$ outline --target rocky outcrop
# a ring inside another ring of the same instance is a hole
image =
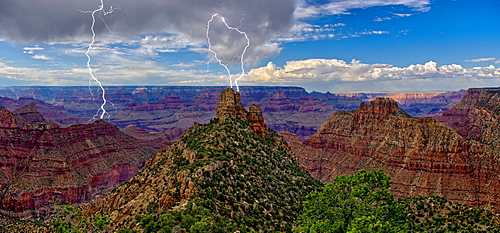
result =
[[[398,197],[438,195],[460,203],[500,210],[500,183],[498,166],[499,162],[494,153],[477,142],[466,140],[449,127],[431,118],[414,118],[407,114],[397,107],[396,102],[390,99],[378,98],[367,104],[361,104],[360,109],[348,112],[340,111],[335,113],[321,126],[317,132],[304,142],[300,148],[295,151],[301,165],[305,168],[316,178],[326,183],[331,182],[338,175],[352,174],[356,171],[362,169],[382,169],[393,178],[391,192]]]
[[[394,100],[386,98],[381,98],[379,97],[369,103],[361,103],[358,112],[359,112],[359,116],[364,116],[382,118],[386,117],[390,115],[401,115],[407,117],[411,117],[399,108],[397,104]]]
[[[5,108],[1,106],[0,107],[0,128],[3,129],[13,129],[18,127],[18,121],[13,115],[10,111]]]
[[[241,102],[241,98],[239,92],[234,93],[234,89],[230,88],[226,88],[219,96],[219,100],[217,105],[216,114],[216,118],[223,120],[229,118],[234,118],[247,119],[248,113]]]
[[[255,132],[262,137],[264,137],[268,128],[264,122],[264,118],[260,107],[254,104],[249,107],[249,111],[246,110],[241,102],[241,98],[239,92],[235,92],[233,88],[226,88],[219,96],[219,101],[217,105],[216,114],[216,118],[222,120],[229,118],[241,119],[252,123],[251,127],[252,127]]]
[[[252,127],[255,132],[262,137],[264,137],[266,132],[267,126],[264,122],[264,118],[261,111],[260,107],[254,104],[249,107],[249,109],[247,119],[248,121],[252,122]]]
[[[105,194],[122,182],[127,180],[137,173],[147,159],[157,150],[152,143],[136,139],[119,131],[118,127],[100,120],[90,124],[76,124],[63,129],[56,124],[44,121],[43,117],[37,112],[35,104],[30,104],[13,112],[0,107],[0,214],[16,219],[31,219],[41,217],[48,213],[53,199],[57,198],[63,202],[77,203],[90,200]]]

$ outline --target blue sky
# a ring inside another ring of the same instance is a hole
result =
[[[319,0],[272,0],[229,0],[225,1],[207,0],[146,0],[138,2],[131,0],[103,0],[104,7],[100,9],[101,1],[76,1],[48,0],[41,3],[24,0],[14,1],[0,0],[0,86],[25,85],[80,85],[97,84],[90,80],[86,51],[90,53],[92,73],[104,85],[278,85],[305,87],[308,91],[335,92],[426,91],[444,91],[486,86],[500,86],[500,0]],[[207,34],[211,42],[211,48],[221,63],[229,68],[232,75],[231,79],[209,49]],[[96,20],[94,25],[95,41],[90,50],[92,11]],[[245,50],[246,41],[245,34],[249,40],[249,47]],[[243,54],[243,71],[241,64]]]

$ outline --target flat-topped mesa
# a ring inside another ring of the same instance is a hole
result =
[[[388,98],[383,98],[379,97],[369,103],[361,103],[360,105],[359,112],[362,113],[373,113],[379,115],[385,115],[396,112],[399,110],[397,103],[393,100]]]
[[[382,117],[387,115],[396,113],[398,114],[409,115],[403,111],[398,107],[397,102],[392,99],[379,97],[369,103],[362,103],[360,104],[359,113],[370,113],[378,116],[382,116]]]
[[[235,93],[234,89],[230,88],[226,88],[219,96],[219,101],[217,105],[216,114],[216,118],[221,119],[225,119],[230,117],[243,119],[247,120],[248,113],[241,102],[239,91]]]

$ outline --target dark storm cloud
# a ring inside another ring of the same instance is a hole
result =
[[[111,14],[103,16],[114,35],[131,36],[149,33],[184,33],[190,36],[194,41],[205,41],[206,23],[215,12],[224,17],[230,26],[236,27],[241,25],[240,29],[248,33],[251,39],[254,52],[258,50],[258,46],[263,46],[272,38],[288,31],[294,23],[293,13],[295,9],[295,0],[289,0],[156,0],[104,0],[105,7],[108,11],[110,6],[119,6],[120,10],[115,11]],[[15,41],[40,42],[58,42],[69,39],[88,38],[90,33],[91,15],[80,11],[91,11],[99,8],[100,0],[36,0],[0,0],[0,38]],[[243,42],[241,36],[229,32],[214,20],[213,32],[211,31],[215,42],[219,41],[225,47],[233,45],[240,48]],[[95,29],[98,36],[109,32],[98,16]]]

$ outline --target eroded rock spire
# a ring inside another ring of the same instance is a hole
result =
[[[249,111],[247,111],[241,102],[240,96],[240,92],[235,92],[233,88],[226,88],[219,96],[219,100],[216,111],[216,118],[223,120],[229,118],[229,117],[242,119],[243,120],[252,122],[252,127],[256,133],[263,137],[264,137],[267,126],[265,125],[263,115],[260,107],[254,104],[249,107]]]

